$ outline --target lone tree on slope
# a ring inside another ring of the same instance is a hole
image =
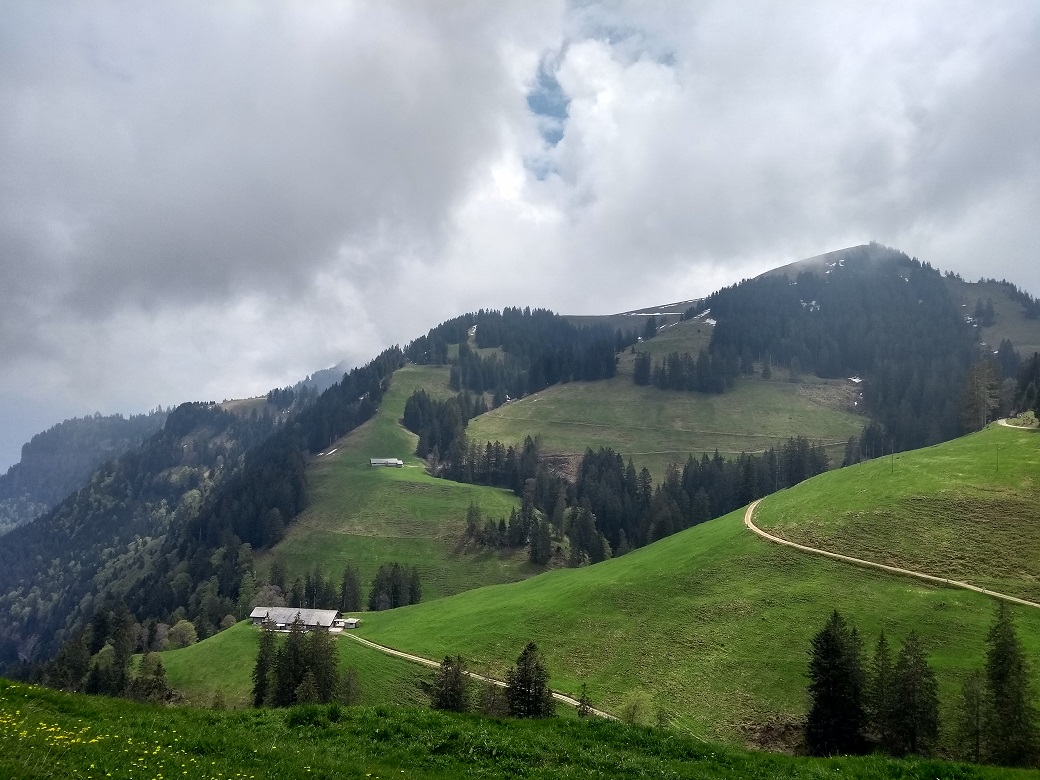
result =
[[[810,752],[815,755],[829,755],[861,752],[865,717],[863,702],[863,687],[864,675],[859,635],[838,612],[834,611],[823,629],[814,636],[811,643],[809,669],[809,691],[811,702],[806,724],[806,739]]]
[[[548,686],[548,676],[535,643],[529,642],[519,657],[515,667],[511,668],[507,674],[507,686],[506,693],[510,715],[519,718],[537,718],[550,717],[555,714],[555,704]]]
[[[469,682],[464,659],[459,655],[455,657],[444,657],[435,678],[431,694],[431,704],[433,708],[458,712],[466,712],[469,708]]]

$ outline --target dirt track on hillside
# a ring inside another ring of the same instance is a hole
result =
[[[381,645],[361,637],[353,633],[345,632],[341,636],[346,636],[365,646],[395,657],[432,668],[438,668],[441,663],[436,661]],[[465,672],[469,677],[479,682],[489,683],[503,688],[507,687],[507,683],[503,681],[473,672]],[[553,691],[552,695],[555,700],[577,708],[580,703],[577,699],[558,692]],[[595,716],[611,720],[619,720],[616,716],[601,710],[590,708],[590,713]]]
[[[813,554],[822,556],[863,567],[876,569],[900,575],[907,576],[942,585],[966,589],[1014,603],[1040,609],[1040,603],[1033,602],[959,581],[902,568],[874,562],[803,545],[778,537],[759,528],[753,523],[753,514],[762,498],[751,503],[745,511],[744,522],[747,528],[757,535],[769,541]]]

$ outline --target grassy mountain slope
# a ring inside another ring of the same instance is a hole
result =
[[[914,760],[898,761],[876,757],[812,759],[748,752],[701,742],[691,737],[596,720],[554,719],[543,721],[494,720],[415,709],[312,707],[277,710],[215,712],[184,708],[160,709],[118,700],[67,694],[0,681],[0,776],[14,780],[61,777],[94,778],[283,778],[382,777],[435,778],[481,777],[486,778],[616,778],[799,779],[839,777],[867,780],[886,778],[957,780],[1030,777],[1025,772]]]
[[[810,638],[833,608],[852,616],[871,643],[881,628],[898,643],[912,628],[921,633],[940,680],[944,701],[952,704],[960,673],[981,664],[985,634],[993,614],[993,600],[975,593],[939,587],[818,558],[761,541],[742,528],[742,510],[618,558],[586,569],[557,571],[514,585],[486,588],[436,602],[370,616],[363,629],[365,636],[388,645],[433,657],[460,652],[478,664],[504,669],[529,638],[543,644],[556,687],[575,693],[586,681],[595,702],[615,711],[639,688],[678,725],[699,734],[737,740],[749,737],[748,728],[775,715],[787,720],[804,712],[806,652]],[[815,478],[761,502],[762,518],[793,500],[812,502],[869,491],[874,473],[889,464],[880,461]],[[1040,654],[1040,611],[1015,607],[1020,632],[1031,656]],[[980,491],[985,484],[985,462],[958,457],[964,441],[929,449],[937,459],[947,448],[966,470],[974,462]],[[949,482],[948,471],[920,481],[920,493],[939,503]],[[1027,493],[1034,488],[1013,479],[993,489]],[[881,508],[887,504],[883,487],[870,498]],[[974,556],[970,540],[964,539],[964,556]],[[965,440],[986,445],[986,435]],[[880,533],[898,535],[892,527]]]
[[[756,524],[793,541],[878,562],[963,581],[1040,602],[1040,532],[1035,523],[1040,514],[1040,438],[1034,432],[993,425],[981,432],[941,445],[866,463],[831,474],[812,491],[788,490],[765,501],[756,515]]]
[[[1040,320],[1029,320],[1024,317],[1022,305],[1011,297],[1009,289],[998,282],[982,281],[973,283],[954,278],[947,278],[946,282],[952,294],[960,301],[963,312],[968,316],[973,316],[976,304],[980,299],[983,303],[992,300],[996,317],[993,325],[980,328],[980,338],[995,350],[1003,339],[1009,339],[1022,357],[1027,358],[1035,352],[1040,352]]]
[[[449,397],[448,368],[410,365],[396,371],[376,416],[333,445],[313,461],[308,471],[310,502],[308,509],[294,522],[284,540],[262,559],[269,562],[276,556],[284,560],[290,577],[301,575],[316,564],[328,575],[338,578],[347,562],[357,565],[365,588],[380,564],[394,561],[419,568],[425,599],[455,593],[485,584],[515,581],[542,570],[529,564],[525,551],[495,552],[467,549],[463,541],[467,509],[471,501],[479,504],[485,516],[504,517],[520,502],[507,491],[480,486],[464,485],[430,477],[413,453],[418,439],[399,424],[407,398],[420,387],[435,397]],[[370,468],[369,459],[373,457],[398,457],[406,463],[404,468]]]
[[[798,384],[785,382],[778,371],[775,379],[767,381],[758,378],[738,380],[733,390],[721,395],[666,391],[633,385],[631,373],[634,354],[623,354],[617,376],[606,381],[564,383],[505,405],[469,422],[468,435],[479,441],[522,442],[526,435],[540,436],[546,452],[579,457],[587,448],[612,447],[639,467],[648,466],[656,479],[661,479],[668,464],[685,462],[689,454],[718,451],[726,455],[763,450],[799,435],[829,444],[828,453],[839,460],[848,437],[859,435],[866,419],[849,410],[854,400],[845,382],[821,380],[807,376]],[[710,340],[710,326],[689,320],[636,347],[651,352],[656,360],[673,351],[696,353]]]
[[[187,648],[160,653],[170,686],[185,696],[186,704],[210,706],[218,693],[228,707],[249,707],[252,685],[251,675],[258,649],[260,630],[245,621]],[[375,651],[345,637],[337,637],[335,641],[342,668],[352,666],[356,668],[361,682],[361,703],[368,705],[420,705],[427,702],[419,686],[419,680],[430,678],[433,673],[419,666]]]
[[[753,739],[755,726],[777,715],[787,723],[804,714],[806,654],[810,638],[833,608],[851,616],[871,642],[881,628],[898,642],[913,628],[920,632],[937,670],[945,702],[952,702],[958,675],[982,662],[984,634],[992,618],[992,601],[972,592],[941,588],[812,557],[759,540],[742,528],[740,511],[588,569],[551,572],[523,583],[485,588],[448,599],[369,616],[363,634],[381,643],[433,657],[460,652],[479,666],[506,667],[526,641],[533,639],[543,647],[555,687],[575,693],[585,681],[596,704],[618,711],[637,689],[668,714],[675,725],[703,736],[733,740]],[[1015,610],[1020,630],[1031,655],[1040,653],[1040,612]]]

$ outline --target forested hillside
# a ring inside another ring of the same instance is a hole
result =
[[[0,477],[0,535],[44,513],[86,482],[95,469],[106,461],[138,446],[148,436],[161,427],[166,417],[166,412],[157,410],[148,414],[125,417],[121,415],[103,416],[99,414],[66,420],[35,436],[22,447],[21,460]]]
[[[268,415],[236,415],[210,403],[186,403],[171,413],[164,427],[139,448],[109,462],[94,473],[87,484],[49,513],[9,533],[0,552],[0,663],[7,665],[49,657],[64,643],[78,640],[94,615],[123,615],[136,624],[174,623],[188,617],[202,637],[213,631],[226,617],[236,615],[243,578],[252,571],[252,549],[274,544],[306,503],[306,456],[370,418],[379,404],[387,376],[403,362],[401,350],[394,348],[346,376],[309,405],[291,414],[286,422]],[[103,621],[115,632],[117,622]]]
[[[688,319],[709,310],[716,323],[709,351],[718,358],[748,365],[753,361],[781,365],[793,373],[808,372],[824,377],[862,377],[865,407],[873,419],[861,443],[867,455],[914,448],[953,438],[963,432],[962,397],[969,368],[980,356],[974,332],[937,270],[899,252],[872,244],[848,250],[820,271],[801,271],[795,279],[785,275],[767,275],[722,289],[690,308],[685,315]]]

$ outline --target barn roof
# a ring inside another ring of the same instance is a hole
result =
[[[264,619],[274,622],[288,625],[292,623],[298,614],[305,625],[329,627],[338,616],[338,610],[308,609],[302,608],[257,606],[251,611],[250,619]]]

